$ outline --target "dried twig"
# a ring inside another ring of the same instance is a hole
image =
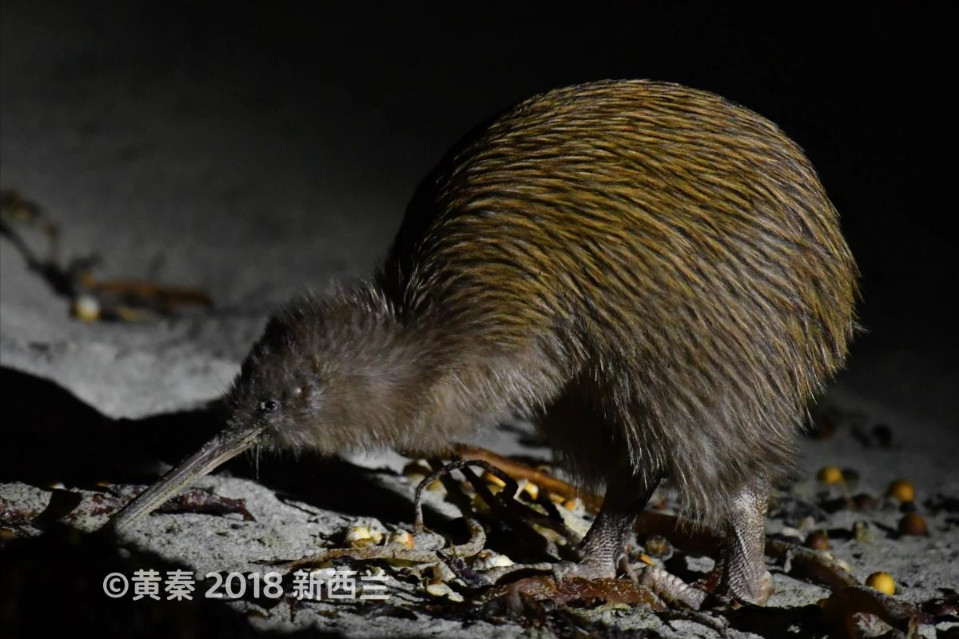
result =
[[[869,614],[877,617],[887,624],[911,638],[917,637],[918,611],[909,604],[864,586],[856,585],[836,588],[823,605],[823,613],[827,622],[831,628],[830,636],[855,638],[860,636],[854,615],[859,614]]]
[[[199,289],[164,285],[151,281],[124,279],[103,282],[94,278],[91,271],[100,261],[98,256],[75,258],[62,265],[59,256],[59,229],[40,206],[11,190],[3,190],[0,195],[0,235],[7,236],[24,258],[29,268],[40,274],[56,293],[72,298],[75,316],[88,320],[101,319],[135,322],[150,319],[153,313],[168,315],[175,314],[184,306],[213,306],[209,294]],[[33,228],[47,236],[49,243],[47,254],[44,258],[33,251],[17,230],[17,225]]]
[[[859,582],[842,567],[836,560],[821,553],[798,545],[774,539],[767,539],[765,547],[766,555],[784,564],[789,563],[789,575],[794,576],[831,589],[860,586]]]
[[[424,489],[433,482],[447,476],[454,471],[463,469],[470,465],[478,465],[495,475],[507,484],[513,486],[514,490],[518,489],[515,481],[509,475],[492,465],[486,462],[461,459],[449,463],[440,467],[420,482],[415,490],[414,499],[414,528],[417,533],[422,533],[424,529],[422,503]]]
[[[847,625],[855,614],[872,614],[900,631],[913,633],[919,614],[911,605],[863,586],[833,558],[804,547],[774,539],[768,539],[765,548],[766,555],[789,566],[789,574],[833,590],[827,609],[831,618]],[[691,553],[715,556],[721,552],[722,539],[714,530],[674,515],[648,511],[639,516],[635,527],[644,534],[657,534],[668,538],[675,547]],[[497,465],[515,478],[525,478],[556,494],[566,497],[579,496],[590,510],[597,511],[602,502],[597,496],[582,492],[560,479],[541,472],[521,462],[505,458],[476,446],[458,445],[454,449],[464,460],[483,461]]]
[[[526,464],[497,454],[481,447],[463,444],[455,444],[452,449],[454,454],[461,459],[468,460],[483,461],[501,469],[514,479],[526,479],[553,494],[559,495],[566,499],[581,498],[588,510],[597,513],[602,503],[602,498],[587,492],[581,491],[569,483],[532,467]]]

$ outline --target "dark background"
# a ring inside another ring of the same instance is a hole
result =
[[[4,60],[3,101],[25,117],[4,119],[4,167],[18,166],[16,155],[30,152],[6,143],[9,132],[27,120],[33,105],[99,103],[109,94],[110,109],[162,100],[163,110],[127,126],[160,139],[186,113],[204,111],[214,119],[221,111],[236,140],[250,140],[250,152],[206,168],[208,176],[263,170],[263,182],[245,187],[276,203],[269,211],[235,208],[228,217],[210,219],[203,231],[227,237],[236,226],[259,225],[258,241],[283,247],[284,237],[311,232],[302,219],[337,215],[336,203],[352,197],[380,197],[381,206],[350,215],[323,240],[335,243],[366,232],[369,265],[381,256],[416,183],[451,144],[475,124],[529,95],[557,86],[602,78],[650,78],[673,81],[717,92],[774,120],[808,152],[838,210],[863,274],[862,322],[870,332],[857,341],[846,381],[858,391],[869,392],[878,384],[884,396],[932,417],[955,419],[956,341],[953,336],[951,304],[956,285],[952,160],[954,107],[946,96],[955,71],[945,69],[946,18],[907,3],[874,4],[849,14],[810,4],[728,6],[721,2],[643,3],[383,3],[114,2],[32,4],[3,2]],[[90,144],[61,149],[61,156],[82,165],[97,153],[123,152],[136,162],[143,148],[117,143],[108,117],[83,132]],[[149,193],[154,176],[141,173],[124,186],[132,192]],[[198,183],[178,197],[220,203]],[[138,213],[163,228],[165,209],[145,207]],[[222,264],[211,251],[212,266],[245,277],[244,264]],[[281,184],[269,177],[277,157],[288,157]],[[51,117],[36,134],[56,139],[58,122]],[[314,199],[315,183],[325,181],[329,201]],[[292,243],[286,261],[309,264]]]

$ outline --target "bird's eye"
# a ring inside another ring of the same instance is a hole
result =
[[[271,413],[277,411],[279,408],[279,403],[273,399],[268,399],[270,400],[261,401],[259,405],[259,410],[262,412],[267,412]]]

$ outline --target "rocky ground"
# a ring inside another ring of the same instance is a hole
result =
[[[623,596],[610,589],[575,594],[565,606],[554,592],[547,598],[492,597],[488,588],[468,578],[507,556],[522,563],[543,559],[535,549],[517,542],[517,530],[472,501],[488,533],[483,547],[496,553],[479,563],[477,547],[463,554],[474,573],[458,578],[438,559],[403,560],[413,528],[413,490],[425,473],[394,453],[346,460],[260,460],[258,480],[250,462],[234,463],[228,472],[205,478],[186,497],[137,524],[118,539],[96,533],[112,512],[139,489],[135,483],[117,483],[108,464],[136,449],[123,448],[102,452],[118,429],[146,427],[162,430],[176,418],[164,422],[103,426],[97,442],[64,452],[36,441],[21,461],[25,480],[0,483],[0,527],[4,573],[4,621],[26,636],[52,613],[112,636],[134,628],[143,636],[202,636],[212,628],[228,628],[240,636],[295,632],[357,637],[434,635],[469,637],[593,635],[597,636],[712,637],[723,627],[731,637],[768,636],[820,637],[835,626],[821,606],[834,586],[827,573],[815,575],[770,558],[777,592],[765,608],[692,614],[654,601],[651,607],[632,591]],[[838,427],[828,440],[808,439],[808,459],[840,464],[843,479],[833,484],[808,476],[776,493],[767,527],[771,539],[820,548],[839,561],[837,570],[861,581],[874,572],[888,572],[896,582],[896,599],[916,606],[919,637],[950,637],[959,627],[956,586],[959,581],[959,505],[951,488],[920,488],[915,503],[884,496],[884,478],[895,477],[880,461],[909,454],[894,428],[890,439],[861,436],[864,414],[831,415]],[[398,549],[395,558],[340,558],[300,568],[353,571],[358,589],[344,599],[303,599],[290,562],[341,546],[360,556],[372,549]],[[666,541],[640,533],[632,548],[691,582],[712,569],[715,551],[683,548],[686,532],[678,531]],[[418,552],[468,543],[461,511],[443,490],[426,490],[427,533],[414,537]],[[522,426],[503,430],[487,445],[521,459],[548,461],[548,454]],[[166,601],[169,570],[186,570],[195,581],[194,601]],[[138,569],[157,571],[159,600],[134,600]],[[556,505],[570,528],[581,531],[589,524],[581,502]],[[857,623],[862,636],[890,636],[890,627],[867,615]],[[78,454],[91,464],[42,466],[43,457]],[[126,593],[112,599],[103,593],[109,574],[126,582]],[[253,581],[275,572],[279,590],[253,591]],[[364,591],[362,578],[379,575],[387,591]],[[919,513],[926,530],[904,529],[904,517]],[[654,512],[670,513],[670,495],[654,498]],[[71,402],[50,396],[59,416],[70,415]],[[7,374],[5,389],[24,383]],[[365,600],[368,594],[386,594],[386,600]],[[918,467],[909,479],[923,477]]]

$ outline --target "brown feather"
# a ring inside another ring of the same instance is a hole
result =
[[[474,427],[492,425],[515,414],[537,418],[559,454],[586,483],[603,483],[614,466],[626,464],[639,479],[667,472],[693,512],[711,523],[728,511],[727,497],[759,472],[773,478],[792,471],[797,457],[796,436],[808,400],[842,364],[853,329],[858,272],[840,229],[838,216],[803,151],[769,120],[714,95],[672,84],[644,81],[605,81],[559,89],[527,100],[467,138],[419,189],[383,268],[373,284],[326,300],[307,298],[294,303],[266,334],[293,334],[292,343],[328,368],[322,375],[326,397],[341,386],[336,417],[316,403],[277,440],[329,450],[376,445],[437,449]],[[237,397],[262,397],[268,382],[251,395],[240,382]]]

